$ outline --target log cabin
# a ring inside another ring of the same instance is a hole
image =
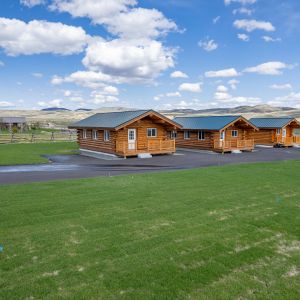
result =
[[[300,129],[300,123],[297,119],[293,118],[253,118],[249,120],[260,129],[259,132],[253,132],[252,138],[254,139],[256,145],[267,145],[289,147],[295,145],[295,144],[300,145],[300,136],[295,135],[295,129]]]
[[[176,146],[179,148],[184,148],[204,150],[211,150],[217,152],[230,152],[238,150],[243,151],[252,151],[254,148],[254,141],[251,135],[253,132],[258,131],[258,128],[242,116],[207,116],[203,117],[178,117],[174,119],[175,122],[181,124],[184,130],[178,130],[176,138]]]
[[[125,158],[132,156],[150,156],[156,154],[170,154],[176,152],[175,142],[171,133],[181,128],[181,125],[153,110],[139,110],[137,111],[131,111],[104,113],[99,113],[87,118],[69,126],[68,128],[77,129],[78,142],[81,154],[91,156],[97,156],[97,154],[109,154],[115,156],[121,156]]]

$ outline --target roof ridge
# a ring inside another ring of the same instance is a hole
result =
[[[177,116],[174,118],[203,118],[218,117],[234,117],[239,118],[237,117],[242,117],[242,115],[215,115],[211,116]]]
[[[294,119],[294,117],[252,117],[254,118],[250,118],[253,119]]]
[[[143,109],[139,109],[135,110],[131,110],[119,111],[103,112],[98,112],[93,115],[104,114],[115,113],[119,113],[134,112],[145,112],[152,111],[152,109],[147,109],[141,110]]]

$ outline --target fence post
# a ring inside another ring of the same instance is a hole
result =
[[[11,144],[13,141],[14,137],[14,133],[11,133]]]
[[[51,141],[54,141],[54,132],[52,132],[51,135]]]
[[[32,143],[34,140],[34,133],[32,133],[31,140]]]

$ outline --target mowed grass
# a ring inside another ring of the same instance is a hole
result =
[[[5,250],[0,255],[0,299],[7,299],[300,299],[300,161],[287,162],[216,167],[177,172],[63,181],[0,187],[1,202],[0,219],[0,237]]]
[[[43,143],[21,144],[4,144],[0,145],[0,165],[32,164],[45,163],[49,162],[46,158],[41,155],[62,154],[69,154],[76,153],[78,147],[75,142],[50,142],[48,143]]]

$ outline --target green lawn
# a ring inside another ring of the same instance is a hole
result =
[[[78,147],[75,142],[50,142],[48,143],[43,143],[21,144],[4,144],[0,145],[0,165],[28,164],[42,163],[46,163],[49,161],[41,155],[52,154],[69,154],[76,153]]]
[[[278,163],[215,167],[175,172],[52,182],[0,187],[0,238],[5,250],[0,255],[0,299],[203,299],[300,299],[300,161]]]

